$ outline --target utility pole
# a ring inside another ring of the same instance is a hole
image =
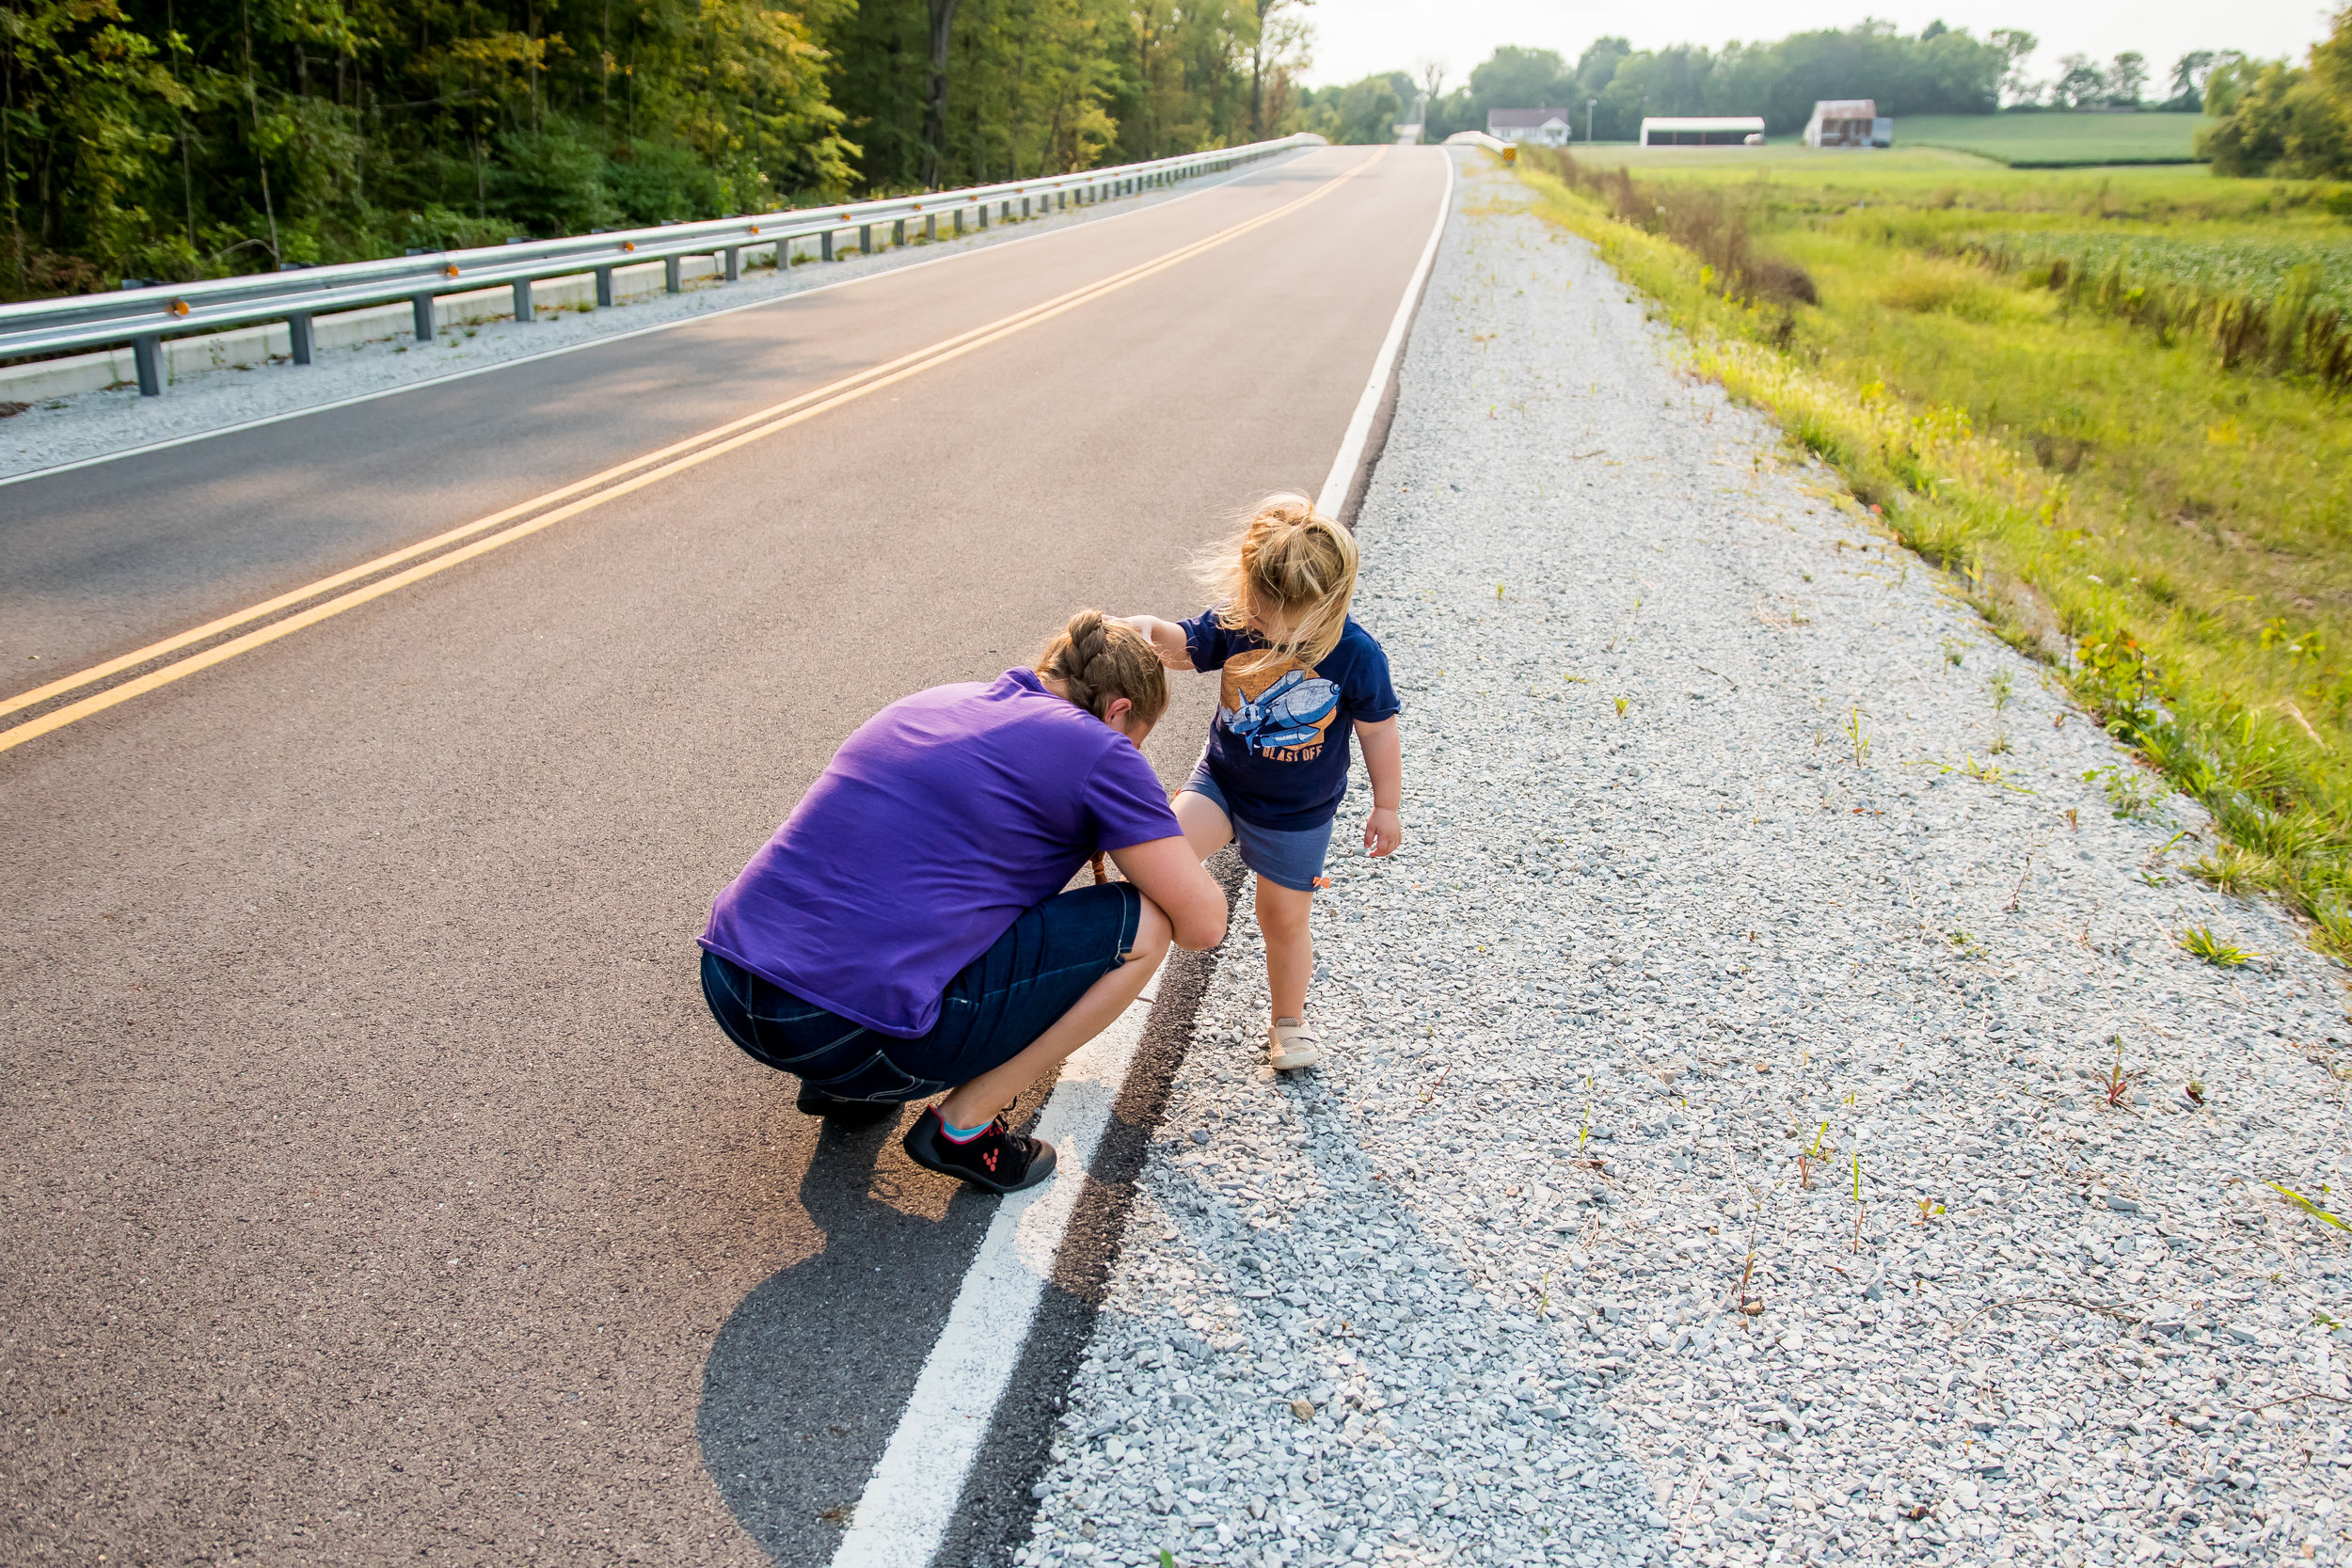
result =
[[[1597,98],[1588,98],[1588,104],[1587,142],[1589,147],[1593,141],[1593,122],[1594,111],[1597,106]]]

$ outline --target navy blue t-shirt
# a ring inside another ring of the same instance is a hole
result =
[[[1257,827],[1277,831],[1305,831],[1330,820],[1345,793],[1352,725],[1387,720],[1400,711],[1384,650],[1352,617],[1345,620],[1341,639],[1330,654],[1311,666],[1295,659],[1271,661],[1264,657],[1265,642],[1253,632],[1225,629],[1213,609],[1181,624],[1196,671],[1223,671],[1219,703],[1207,751],[1209,769],[1233,813]]]

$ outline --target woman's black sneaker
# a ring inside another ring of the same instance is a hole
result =
[[[943,1119],[934,1108],[927,1108],[901,1141],[908,1154],[917,1164],[932,1171],[952,1176],[983,1190],[1000,1194],[1015,1192],[1042,1182],[1053,1174],[1057,1162],[1056,1149],[1045,1141],[1011,1132],[1001,1117],[993,1120],[983,1132],[965,1142],[955,1142],[945,1135]]]
[[[804,1115],[826,1118],[845,1127],[869,1126],[885,1118],[895,1118],[900,1108],[899,1102],[849,1100],[834,1095],[803,1081],[796,1101],[796,1108]]]

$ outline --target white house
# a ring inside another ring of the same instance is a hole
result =
[[[1572,139],[1571,110],[1558,108],[1532,108],[1528,109],[1496,109],[1489,112],[1488,135],[1502,141],[1555,147],[1564,146]]]
[[[1873,147],[1892,147],[1893,119],[1878,115],[1874,100],[1849,100],[1845,101],[1818,101],[1804,134],[1804,144],[1812,148]]]
[[[1690,146],[1763,146],[1765,120],[1760,117],[1645,117],[1640,123],[1640,145],[1646,147]]]

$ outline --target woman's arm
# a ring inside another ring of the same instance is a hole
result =
[[[1193,664],[1185,636],[1181,625],[1147,615],[1117,618],[1150,641],[1166,668],[1190,670]]]
[[[1217,945],[1225,934],[1228,909],[1223,890],[1193,853],[1184,836],[1170,836],[1109,851],[1124,878],[1166,914],[1171,925],[1176,946],[1199,952]]]
[[[1399,809],[1401,802],[1401,744],[1395,717],[1375,722],[1357,722],[1355,730],[1373,788],[1374,807],[1364,829],[1364,844],[1374,858],[1389,855],[1401,844],[1403,835]]]

